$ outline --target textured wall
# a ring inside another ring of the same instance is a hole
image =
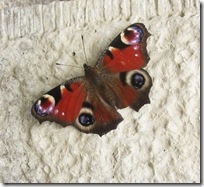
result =
[[[44,5],[40,4],[41,1],[19,1],[5,0],[0,2],[0,148],[0,181],[5,183],[16,182],[132,182],[136,183],[143,182],[179,182],[196,183],[200,181],[200,121],[199,117],[200,111],[200,53],[200,24],[200,5],[198,0],[179,0],[175,1],[165,0],[112,0],[84,0],[62,1],[45,1]],[[117,129],[101,137],[91,134],[84,134],[72,127],[63,128],[55,123],[45,122],[41,125],[31,116],[30,109],[34,101],[44,93],[65,80],[83,74],[83,69],[64,66],[56,66],[57,63],[82,66],[84,59],[82,44],[80,35],[84,35],[85,48],[89,64],[94,64],[99,55],[116,35],[127,26],[135,22],[143,22],[152,35],[148,40],[148,49],[151,60],[146,68],[153,80],[153,86],[150,92],[151,104],[143,106],[138,113],[128,108],[119,111],[124,118],[123,122],[119,124]],[[72,55],[73,51],[77,52],[74,59]]]

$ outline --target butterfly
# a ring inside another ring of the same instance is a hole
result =
[[[146,41],[150,34],[143,23],[136,23],[129,26],[116,37],[110,44],[106,50],[102,54],[93,68],[85,63],[83,66],[84,68],[85,75],[80,77],[76,77],[66,81],[48,92],[38,99],[33,105],[31,111],[32,115],[41,123],[44,121],[54,121],[65,127],[65,126],[72,125],[84,133],[95,133],[101,136],[114,129],[116,129],[117,125],[123,120],[122,116],[116,110],[130,106],[133,110],[137,111],[145,104],[150,103],[149,96],[149,92],[152,85],[152,80],[148,72],[143,69],[146,66],[150,59],[146,47]]]

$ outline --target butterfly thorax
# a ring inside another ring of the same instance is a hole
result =
[[[110,84],[110,83],[114,84],[112,83],[115,81],[109,80],[110,78],[106,73],[96,67],[92,67],[85,64],[84,63],[85,77],[86,78],[89,85],[89,89],[90,87],[95,94],[95,96],[98,95],[107,103],[113,106],[115,105],[115,94],[114,94]]]
[[[84,68],[85,74],[86,79],[87,79],[91,86],[101,87],[102,86],[103,88],[104,82],[103,75],[101,71],[99,71],[99,69],[95,67],[88,66],[87,64],[84,64]]]

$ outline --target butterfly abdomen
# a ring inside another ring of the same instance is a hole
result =
[[[114,80],[102,71],[96,67],[92,67],[85,64],[84,63],[85,77],[86,79],[89,84],[89,88],[91,93],[95,93],[93,94],[94,96],[92,97],[98,97],[108,104],[108,105],[115,106],[115,98],[112,89],[109,88],[114,85]],[[110,87],[109,83],[113,84]]]

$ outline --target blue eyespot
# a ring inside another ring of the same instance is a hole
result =
[[[91,114],[83,113],[81,115],[80,113],[79,120],[80,124],[84,126],[88,126],[93,124],[95,121],[95,120]]]
[[[144,86],[145,80],[145,79],[143,75],[138,73],[134,73],[136,74],[133,74],[131,81],[132,86],[136,89],[138,89],[142,88],[143,84]]]
[[[55,105],[55,101],[53,96],[47,94],[43,96],[42,95],[41,99],[38,100],[35,104],[34,109],[37,114],[42,117],[50,114],[53,110]]]

